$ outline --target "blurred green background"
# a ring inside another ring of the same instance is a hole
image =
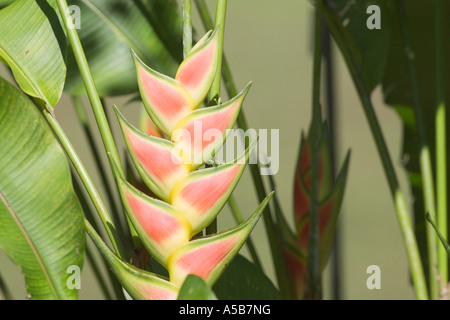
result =
[[[225,51],[238,89],[243,88],[250,81],[254,82],[243,108],[250,127],[257,129],[280,129],[279,171],[275,176],[279,199],[286,217],[292,223],[294,170],[302,131],[309,129],[312,89],[312,6],[307,0],[277,0],[275,5],[273,0],[228,0],[228,6],[225,37]],[[347,187],[339,221],[342,299],[413,299],[414,295],[409,277],[406,255],[384,173],[356,92],[338,51],[334,49],[336,62],[337,116],[338,134],[335,138],[338,143],[338,166],[342,163],[347,149],[352,151]],[[384,105],[378,88],[373,95],[374,104],[403,188],[409,196],[404,169],[400,166],[401,137],[401,123],[396,113]],[[86,140],[69,99],[65,94],[56,109],[57,118],[62,124],[100,191],[104,190],[93,168],[93,160],[86,145]],[[251,215],[258,203],[248,168],[233,194],[244,214]],[[25,291],[23,278],[19,270],[0,251],[0,269],[16,299],[25,299]],[[266,271],[273,280],[274,275],[262,219],[252,234]],[[86,265],[83,272],[79,299],[103,299],[91,269]],[[124,148],[117,121],[112,112],[112,105],[124,106],[130,97],[107,98],[107,110],[112,119],[111,123],[120,151]],[[381,270],[381,290],[369,290],[366,286],[367,275],[366,270],[369,265],[378,265]],[[235,224],[229,209],[225,207],[217,220],[220,231]],[[139,113],[139,104],[131,104],[123,109],[126,117],[137,124]],[[330,299],[330,263],[327,268],[324,281],[325,299]],[[199,36],[205,32],[194,7],[194,25]],[[11,79],[3,65],[0,69],[0,76]],[[206,0],[212,13],[216,1]],[[241,252],[247,255],[245,246]]]

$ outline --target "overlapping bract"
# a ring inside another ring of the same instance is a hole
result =
[[[113,168],[126,212],[144,247],[169,273],[169,280],[142,271],[146,280],[141,282],[139,277],[131,277],[133,284],[123,285],[131,289],[130,295],[138,299],[172,298],[188,274],[195,274],[204,279],[208,285],[212,285],[226,266],[241,247],[255,225],[271,196],[267,198],[246,222],[227,231],[191,240],[193,236],[200,232],[212,222],[225,204],[242,175],[254,142],[245,152],[234,161],[220,166],[199,169],[223,144],[236,119],[250,86],[228,102],[207,108],[199,108],[205,99],[217,71],[217,63],[219,52],[217,32],[209,32],[196,44],[180,66],[174,79],[158,73],[147,66],[133,52],[142,100],[151,120],[143,125],[149,130],[146,134],[133,126],[115,109],[131,159],[145,184],[156,197],[152,197],[136,188],[125,179],[118,167]]]
[[[310,170],[311,158],[309,143],[309,139],[305,139],[303,134],[295,173],[294,188],[294,211],[295,233],[286,230],[286,225],[283,233],[285,242],[284,253],[288,267],[292,280],[293,287],[296,298],[301,299],[305,297],[306,258],[308,253],[309,230],[310,194],[311,174]],[[322,132],[322,139],[319,156],[319,225],[320,247],[320,258],[322,271],[325,267],[330,253],[336,230],[336,224],[344,192],[349,160],[348,155],[342,168],[335,182],[332,173],[329,140],[325,123]]]

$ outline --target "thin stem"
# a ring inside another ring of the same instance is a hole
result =
[[[218,61],[217,72],[214,79],[210,92],[209,97],[209,101],[210,105],[217,105],[219,101],[220,95],[221,83],[221,79],[222,75],[221,75],[223,55],[224,36],[226,15],[227,5],[227,0],[218,0],[216,7],[216,16],[215,27],[219,29],[217,32],[219,33],[219,52],[220,52]]]
[[[327,13],[323,16],[326,18],[334,39],[339,47],[351,75],[356,88],[371,131],[383,166],[393,200],[404,243],[406,250],[412,278],[417,299],[424,300],[428,299],[427,287],[422,264],[416,240],[410,219],[410,214],[403,194],[400,188],[394,167],[379,123],[372,103],[369,90],[365,85],[365,81],[356,64],[355,60],[335,24],[334,20],[330,19],[332,15],[322,1],[317,1],[318,5],[321,10]]]
[[[266,206],[263,212],[263,219],[271,251],[272,261],[274,264],[276,276],[282,297],[289,299],[293,297],[293,289],[288,278],[288,270],[283,255],[281,239],[277,236],[275,226],[270,208],[270,206]],[[258,199],[261,203],[265,199],[267,195],[260,172],[258,164],[249,164],[252,178]],[[222,67],[222,76],[227,89],[228,96],[231,98],[238,94],[227,60],[223,54]],[[211,29],[214,27],[210,18],[206,4],[203,0],[195,0],[200,13],[202,21],[206,29]],[[237,118],[237,126],[245,131],[249,129],[243,110],[241,110]]]
[[[49,124],[52,128],[58,139],[73,165],[83,184],[104,226],[117,254],[124,258],[126,255],[116,229],[100,196],[90,178],[84,166],[61,126],[51,113],[46,110],[43,113]]]
[[[108,177],[98,151],[97,144],[96,146],[94,135],[89,125],[86,113],[84,109],[83,104],[80,97],[76,96],[72,96],[72,101],[81,125],[82,125],[84,131],[94,158],[95,164],[98,171],[103,182],[108,200],[111,206],[112,216],[116,225],[120,226],[119,212],[112,188],[108,182]],[[122,234],[122,230],[119,228],[119,234]],[[121,237],[123,238],[123,234]]]
[[[228,200],[228,204],[232,212],[234,218],[237,224],[240,224],[244,222],[244,220],[236,202],[232,195]],[[263,268],[252,240],[250,236],[249,236],[246,242],[247,247],[254,263],[257,266],[262,270],[263,270]]]
[[[322,52],[325,64],[326,102],[326,117],[329,130],[331,170],[331,175],[333,179],[336,177],[337,158],[338,148],[338,131],[336,118],[337,110],[336,106],[334,70],[333,51],[331,44],[331,34],[325,20],[323,18],[323,30],[322,34],[323,48]],[[340,300],[342,292],[341,253],[341,247],[339,221],[337,222],[335,238],[333,244],[332,254],[330,258],[332,268],[332,294],[334,300]]]
[[[191,6],[191,0],[182,0],[182,6],[183,28],[183,57],[186,58],[186,57],[192,48],[192,27]]]
[[[423,183],[423,193],[425,205],[425,210],[424,215],[427,211],[433,216],[436,212],[432,163],[423,120],[422,109],[419,92],[419,87],[414,63],[415,59],[413,50],[411,46],[408,28],[407,29],[406,15],[403,0],[395,1],[397,10],[398,18],[401,27],[403,44],[406,57],[413,98],[413,103],[420,148],[420,166]],[[427,237],[428,249],[430,295],[432,299],[437,299],[439,295],[438,268],[437,251],[437,237],[431,226],[427,224]]]
[[[217,71],[210,90],[209,97],[209,105],[217,105],[219,104],[221,80],[221,68],[223,52],[224,29],[226,14],[227,0],[218,0],[216,7],[216,17],[215,28],[219,27],[219,37],[218,39],[219,43],[218,47],[220,52],[218,60]],[[206,234],[213,234],[217,232],[217,219],[214,219],[212,223],[206,228]]]
[[[320,10],[316,8],[315,27],[315,48],[314,53],[313,84],[312,114],[310,138],[311,144],[311,173],[310,204],[309,221],[309,239],[308,244],[307,267],[309,283],[309,299],[317,300],[322,298],[321,278],[320,245],[319,232],[319,157],[321,141],[322,123],[322,115],[320,102],[321,74],[321,65],[322,55],[321,51],[322,31],[322,19]]]
[[[0,292],[2,293],[5,300],[14,300],[13,296],[8,286],[1,275],[0,273]]]
[[[437,107],[436,114],[436,124],[435,128],[436,132],[436,160],[437,212],[437,227],[445,242],[448,236],[447,223],[447,166],[446,143],[446,105],[443,97],[442,54],[442,29],[443,31],[442,20],[443,4],[442,0],[435,0],[435,23],[436,79],[436,103]],[[444,247],[438,246],[438,262],[441,287],[440,292],[448,281],[448,256]]]
[[[108,122],[101,100],[96,89],[94,81],[81,43],[76,30],[73,25],[72,21],[66,0],[57,0],[58,7],[64,23],[73,52],[85,86],[86,91],[90,101],[92,108],[104,145],[106,152],[110,154],[109,161],[114,161],[118,164],[121,164],[120,160]],[[122,166],[118,165],[119,169],[123,172]]]

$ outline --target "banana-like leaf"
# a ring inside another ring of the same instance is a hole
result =
[[[100,96],[114,96],[138,92],[138,87],[133,59],[130,55],[130,47],[136,52],[145,63],[166,74],[175,75],[180,59],[178,52],[182,52],[181,45],[181,19],[176,6],[176,1],[144,0],[127,1],[119,0],[69,0],[67,4],[77,6],[80,10],[80,27],[77,31],[84,49],[96,86]],[[65,89],[68,93],[76,95],[85,95],[84,85],[73,55],[69,50],[68,61],[68,77]]]
[[[263,200],[253,215],[240,225],[236,227],[223,232],[201,238],[191,241],[174,252],[168,259],[168,269],[170,276],[170,281],[176,285],[181,286],[184,281],[189,274],[194,274],[200,277],[211,287],[229,263],[239,251],[259,219],[263,211],[273,194],[273,192]]]
[[[188,275],[180,290],[177,300],[217,300],[217,297],[215,295],[205,282],[204,280],[197,276],[192,274]]]
[[[27,292],[32,299],[77,299],[77,290],[68,288],[67,282],[71,274],[67,271],[70,266],[77,266],[82,269],[84,258],[85,239],[82,209],[72,188],[71,174],[67,160],[52,132],[34,104],[20,91],[4,80],[0,78],[0,248],[5,251],[12,261],[20,267],[25,277]]]
[[[10,67],[15,79],[23,91],[29,95],[38,98],[50,110],[54,108],[59,100],[63,90],[66,74],[65,56],[66,52],[66,37],[59,18],[57,5],[55,0],[43,1],[17,0],[0,11],[0,60],[4,62]]]
[[[332,26],[331,30],[334,38],[346,48],[340,48],[349,52],[352,60],[361,76],[359,80],[366,86],[367,90],[371,92],[382,80],[386,64],[387,55],[389,44],[389,36],[390,32],[389,21],[386,16],[388,0],[328,0],[324,6],[324,16],[328,23]],[[381,15],[381,24],[380,29],[368,29],[367,24],[369,16],[366,12],[371,5],[379,6]]]

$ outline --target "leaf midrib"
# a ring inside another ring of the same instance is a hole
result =
[[[26,79],[28,84],[32,87],[35,93],[40,97],[37,97],[45,101],[47,105],[51,105],[48,100],[44,93],[41,91],[39,85],[37,84],[32,80],[21,66],[22,65],[18,64],[12,56],[6,52],[2,46],[0,46],[0,56],[2,56],[5,61],[9,61],[9,63],[13,64],[14,68],[11,68],[13,71],[15,67],[15,69],[19,70],[22,75],[24,79]]]
[[[43,260],[38,251],[34,243],[28,234],[25,228],[20,219],[0,189],[0,200],[3,202],[11,216],[14,220],[24,236],[35,256],[48,282],[51,290],[54,296],[58,299],[60,298],[58,294],[51,278]]]

